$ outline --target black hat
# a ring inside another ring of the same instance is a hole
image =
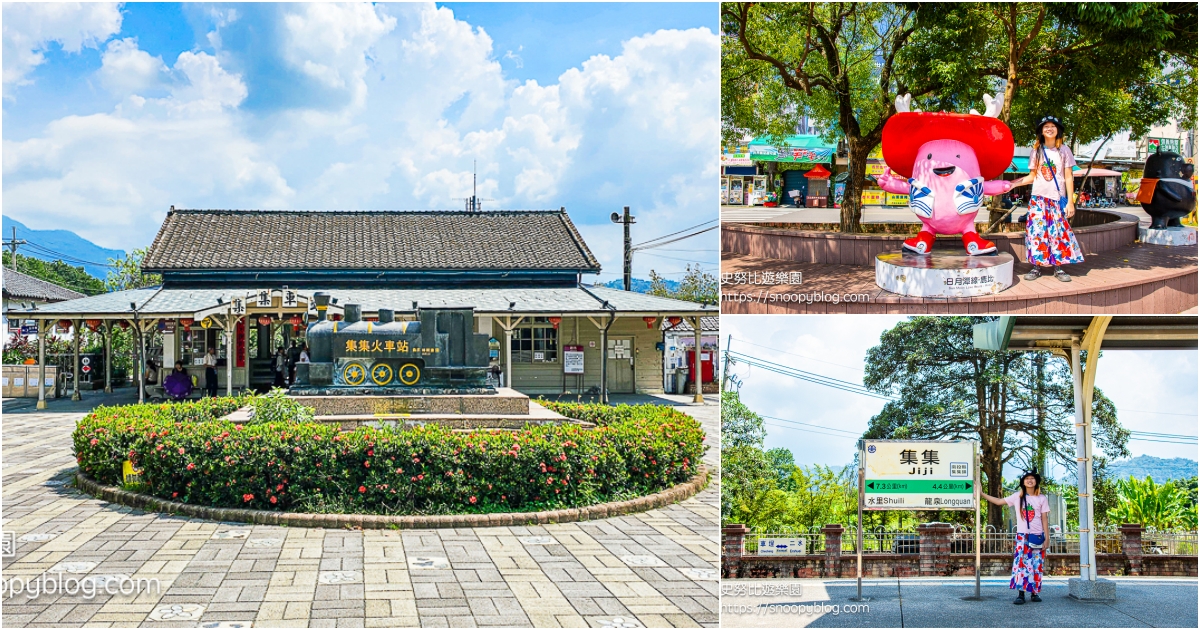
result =
[[[1058,137],[1062,138],[1065,128],[1061,121],[1056,117],[1052,115],[1046,115],[1040,119],[1035,128],[1035,135],[1040,135],[1042,127],[1047,123],[1052,123],[1057,127],[1058,133]]]
[[[1042,479],[1036,468],[1032,469],[1032,470],[1023,472],[1020,478],[1018,486],[1024,485],[1023,484],[1024,479],[1029,476],[1033,476],[1038,487],[1041,487]]]

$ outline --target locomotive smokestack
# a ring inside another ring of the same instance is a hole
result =
[[[313,297],[316,304],[317,316],[317,322],[325,321],[327,316],[327,310],[331,296],[323,292],[315,292]]]
[[[379,323],[383,324],[390,323],[394,322],[394,310],[385,308],[379,308],[378,315]]]
[[[361,305],[357,304],[350,304],[348,303],[344,305],[344,318],[347,325],[350,325],[361,321]]]

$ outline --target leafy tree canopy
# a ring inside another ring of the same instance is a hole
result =
[[[61,260],[53,261],[46,261],[16,253],[16,259],[17,263],[16,268],[19,272],[89,296],[106,292],[104,282],[87,273],[82,266],[73,266]],[[3,254],[3,266],[7,269],[11,269],[12,253],[5,250]]]

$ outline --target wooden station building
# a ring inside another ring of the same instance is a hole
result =
[[[504,384],[527,394],[600,393],[603,381],[609,393],[654,393],[664,391],[663,322],[687,322],[700,334],[700,317],[718,315],[718,305],[693,303],[583,284],[584,275],[599,273],[601,267],[565,211],[315,211],[183,210],[172,207],[143,262],[143,272],[162,275],[161,286],[110,293],[11,311],[10,316],[37,320],[42,331],[63,320],[107,334],[115,324],[135,329],[140,340],[139,383],[146,358],[158,358],[166,370],[180,360],[203,381],[202,357],[208,347],[218,347],[221,387],[227,393],[269,386],[274,348],[303,333],[307,322],[317,316],[311,295],[321,290],[337,301],[327,311],[336,317],[345,303],[360,304],[365,320],[377,317],[379,309],[393,309],[398,319],[414,319],[417,307],[474,307],[476,331],[491,335],[492,358]]]

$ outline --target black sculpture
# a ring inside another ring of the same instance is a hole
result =
[[[394,321],[394,310],[379,309],[379,322],[362,321],[360,304],[344,305],[344,321],[333,321],[325,317],[331,296],[319,292],[314,295],[318,318],[307,329],[310,363],[297,365],[297,378],[293,390],[302,391],[331,388],[326,393],[347,393],[385,388],[432,390],[448,388],[460,391],[464,389],[492,389],[487,382],[489,359],[488,335],[474,333],[474,308],[417,308],[417,321]]]
[[[1173,152],[1154,152],[1147,157],[1137,198],[1141,203],[1143,208],[1152,218],[1151,229],[1158,229],[1181,226],[1180,219],[1192,212],[1196,203],[1195,192],[1190,180],[1194,172],[1194,165],[1186,163],[1183,157]]]

